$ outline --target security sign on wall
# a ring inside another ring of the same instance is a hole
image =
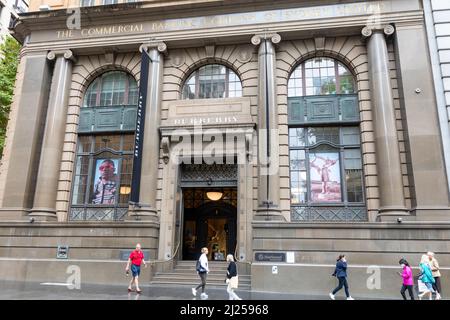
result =
[[[276,266],[272,266],[272,274],[278,274],[278,267]]]
[[[68,259],[68,254],[69,246],[65,245],[59,245],[57,249],[57,254],[56,258],[59,259]]]

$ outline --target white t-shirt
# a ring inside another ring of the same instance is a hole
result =
[[[200,259],[200,263],[202,267],[203,268],[208,272],[209,272],[208,263],[208,259],[205,253],[204,253],[200,256],[199,261]]]

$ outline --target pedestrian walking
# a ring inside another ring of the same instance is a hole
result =
[[[442,298],[441,283],[440,279],[441,277],[440,269],[438,261],[435,257],[434,253],[432,252],[428,252],[427,254],[429,258],[429,263],[431,268],[433,279],[434,277],[435,283],[433,284],[433,288],[436,292],[436,300],[440,300]]]
[[[335,300],[335,294],[344,287],[347,300],[354,300],[350,295],[348,286],[347,277],[347,265],[346,256],[342,254],[338,257],[335,270],[332,276],[336,276],[339,281],[339,284],[329,295],[332,300]]]
[[[421,261],[419,265],[420,270],[419,279],[421,281],[422,281],[426,288],[418,296],[420,300],[426,295],[429,295],[429,300],[432,300],[432,293],[434,293],[433,284],[435,281],[432,275],[431,267],[430,267],[429,263],[429,259],[427,255],[422,255]]]
[[[135,250],[131,252],[131,253],[127,262],[126,269],[126,274],[128,275],[130,270],[130,266],[131,266],[132,278],[129,284],[128,288],[128,292],[134,291],[132,289],[133,284],[135,284],[136,290],[136,291],[139,295],[141,292],[139,285],[140,266],[141,266],[142,262],[146,268],[147,265],[144,259],[144,255],[141,249],[141,245],[138,243]]]
[[[405,293],[407,289],[411,300],[416,300],[414,299],[413,288],[414,282],[413,277],[413,273],[411,268],[409,264],[404,258],[400,259],[399,263],[401,266],[402,270],[401,274],[399,271],[398,273],[402,278],[403,279],[402,283],[402,287],[400,292],[404,300],[407,300]]]
[[[192,288],[192,293],[195,297],[197,294],[197,290],[201,287],[202,289],[201,298],[207,300],[208,296],[205,292],[205,290],[207,275],[209,273],[208,262],[208,258],[207,256],[208,252],[208,248],[205,247],[201,249],[201,253],[202,253],[198,261],[197,260],[196,270],[199,275],[201,282],[196,288]]]
[[[228,254],[226,260],[228,262],[229,262],[227,269],[227,276],[226,280],[227,286],[227,291],[229,295],[229,300],[243,300],[233,291],[238,288],[238,277],[237,266],[235,262],[234,263],[234,258],[232,254]]]

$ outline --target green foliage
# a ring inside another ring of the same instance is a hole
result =
[[[11,105],[13,97],[14,86],[17,70],[20,49],[20,45],[14,38],[7,36],[2,44],[0,44],[0,155],[3,151],[7,124]]]

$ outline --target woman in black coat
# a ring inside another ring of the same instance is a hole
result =
[[[354,300],[349,294],[347,278],[347,263],[345,255],[340,255],[337,260],[336,267],[334,272],[332,275],[336,277],[339,281],[339,284],[329,295],[332,300],[335,300],[335,294],[344,287],[347,300]]]

